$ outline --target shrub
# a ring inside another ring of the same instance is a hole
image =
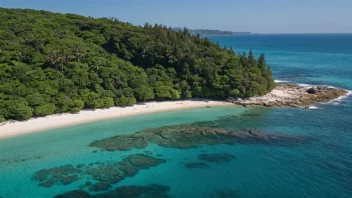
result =
[[[68,110],[72,113],[76,113],[83,109],[84,105],[84,102],[81,100],[76,100],[72,101],[72,102],[70,106],[70,110]]]
[[[6,117],[10,119],[21,120],[28,120],[32,115],[32,108],[28,107],[26,103],[16,100],[10,100],[6,102],[6,107],[8,114]]]
[[[45,104],[37,107],[35,107],[34,111],[34,115],[37,116],[44,116],[49,115],[55,112],[56,108],[57,107],[53,104]]]
[[[147,86],[144,86],[144,85],[140,87],[135,89],[134,91],[134,95],[135,95],[137,100],[140,101],[144,101],[154,99],[154,93],[152,88]]]
[[[129,97],[121,96],[121,97],[115,100],[115,104],[118,106],[134,106],[132,105],[136,104],[136,99],[133,97]]]

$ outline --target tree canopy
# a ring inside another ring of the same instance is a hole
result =
[[[247,97],[261,95],[273,89],[275,85],[270,68],[266,63],[264,55],[260,56],[257,61],[252,53],[239,55],[235,55],[232,47],[228,50],[199,36],[193,36],[185,29],[176,32],[171,29],[161,25],[152,25],[147,23],[142,27],[122,22],[114,18],[102,18],[98,19],[71,14],[64,14],[24,9],[10,9],[0,8],[0,121],[11,119],[26,120],[33,116],[43,116],[55,113],[77,112],[84,108],[107,108],[115,105],[120,106],[127,106],[132,105],[139,101],[156,100],[170,100],[197,97],[204,97],[216,99],[223,99],[230,96],[237,97]]]

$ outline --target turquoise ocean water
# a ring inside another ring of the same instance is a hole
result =
[[[128,177],[116,184],[111,189],[121,186],[158,184],[170,187],[168,194],[171,197],[319,197],[352,197],[352,97],[348,96],[335,103],[317,104],[315,109],[232,107],[201,108],[143,115],[128,118],[114,119],[30,134],[3,140],[0,140],[0,197],[53,197],[64,192],[77,189],[87,180],[81,179],[68,185],[61,184],[46,188],[41,186],[31,178],[36,171],[70,164],[75,165],[112,160],[118,161],[131,154],[142,153],[166,159],[166,162],[157,166],[139,171],[134,177]],[[352,90],[352,35],[344,34],[323,35],[314,34],[310,35],[263,35],[228,37],[209,37],[226,47],[232,45],[236,52],[253,49],[255,56],[265,52],[268,62],[272,67],[275,79],[299,84],[323,84]],[[213,145],[190,149],[167,148],[152,144],[143,149],[133,149],[129,151],[103,151],[95,152],[97,148],[87,147],[92,141],[123,134],[129,134],[149,128],[190,123],[195,122],[208,126],[230,130],[257,128],[269,133],[285,135],[299,135],[310,140],[300,144],[277,145],[271,144],[257,144]],[[208,167],[187,169],[184,164],[199,161],[198,154],[208,154],[227,153],[236,156],[232,161],[218,163],[206,162]]]

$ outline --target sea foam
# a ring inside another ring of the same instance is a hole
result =
[[[313,106],[309,106],[309,109],[319,109],[319,107],[315,106],[311,105]]]
[[[352,91],[350,90],[346,90],[347,92],[347,94],[339,97],[331,101],[323,103],[321,104],[333,104],[337,105],[341,103],[341,101],[347,98],[352,95]]]
[[[314,85],[308,84],[296,84],[300,87],[308,87],[306,88],[314,87]]]
[[[290,81],[282,80],[277,80],[279,79],[273,81],[276,83],[288,83]]]

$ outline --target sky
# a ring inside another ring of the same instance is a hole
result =
[[[173,27],[187,27],[191,29],[214,29],[232,31],[247,31],[257,33],[352,33],[352,0],[215,0],[105,0],[0,0],[0,7],[11,8],[29,8],[64,13],[72,13],[95,17],[114,17],[122,21],[131,23],[137,25],[144,25],[146,21],[153,24],[157,23]]]

